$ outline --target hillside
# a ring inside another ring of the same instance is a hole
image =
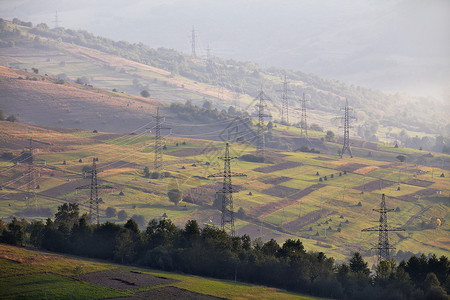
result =
[[[115,89],[132,94],[138,94],[145,89],[149,90],[152,98],[165,102],[185,102],[188,98],[199,105],[206,99],[219,109],[227,109],[231,105],[242,108],[247,106],[260,89],[262,84],[274,103],[270,112],[275,118],[279,118],[281,84],[283,75],[287,75],[293,95],[291,95],[291,123],[298,122],[299,114],[295,109],[300,107],[299,99],[304,92],[311,99],[310,106],[315,109],[310,112],[310,123],[317,123],[326,128],[335,128],[329,123],[331,118],[338,115],[344,99],[348,98],[358,117],[354,135],[367,139],[394,139],[404,140],[404,135],[399,135],[403,128],[409,136],[429,134],[441,134],[448,137],[446,114],[448,107],[444,104],[426,98],[413,98],[407,95],[389,95],[361,87],[353,87],[340,82],[326,80],[310,74],[276,68],[264,69],[253,63],[225,60],[215,57],[207,59],[191,57],[172,50],[161,48],[156,50],[141,44],[130,44],[93,36],[85,31],[75,31],[61,28],[49,29],[44,23],[32,28],[2,21],[2,31],[0,37],[4,47],[0,49],[0,64],[27,69],[36,68],[41,72],[74,80],[79,78],[92,85],[110,90]],[[250,108],[249,114],[254,112],[254,108]]]
[[[259,237],[264,241],[274,239],[281,242],[289,238],[301,238],[306,248],[324,252],[342,261],[355,250],[359,250],[373,262],[370,248],[377,238],[375,234],[361,234],[361,229],[377,225],[378,215],[371,210],[378,207],[382,192],[388,196],[388,206],[397,210],[388,217],[392,226],[404,226],[407,232],[390,234],[391,241],[398,251],[417,253],[422,252],[448,255],[449,207],[449,172],[442,168],[450,162],[449,155],[424,152],[410,149],[385,146],[371,152],[376,161],[366,156],[369,150],[354,146],[353,151],[364,157],[345,158],[340,159],[334,155],[270,150],[266,163],[247,162],[243,155],[253,154],[255,149],[247,143],[233,143],[231,156],[241,157],[232,164],[233,171],[248,174],[244,179],[237,178],[233,181],[240,192],[234,195],[234,209],[237,214],[236,226],[238,235],[247,234],[253,238]],[[217,157],[223,155],[223,142],[171,137],[166,138],[165,168],[172,175],[163,179],[144,178],[143,167],[153,165],[152,138],[140,130],[133,135],[37,127],[8,122],[0,122],[0,151],[18,155],[30,136],[39,142],[34,143],[36,164],[39,168],[40,177],[36,179],[39,188],[36,192],[36,201],[27,207],[25,196],[27,181],[25,164],[16,165],[7,159],[1,161],[0,180],[3,186],[0,196],[0,218],[10,219],[13,215],[36,219],[44,219],[56,211],[56,207],[67,201],[80,203],[82,210],[88,210],[89,191],[74,189],[90,182],[83,178],[82,168],[91,166],[92,157],[98,157],[99,181],[112,188],[101,190],[100,221],[122,222],[115,217],[106,217],[106,209],[110,207],[140,219],[142,228],[151,219],[166,215],[181,227],[188,219],[196,219],[201,224],[220,225],[220,212],[213,205],[215,193],[221,181],[206,178],[211,174],[220,172],[223,167]],[[400,163],[394,158],[400,154],[410,157],[421,157],[440,166],[429,167],[408,162]],[[184,199],[178,207],[167,199],[167,191],[176,187],[184,193]],[[433,225],[437,217],[443,222],[438,229]],[[334,151],[339,145],[327,142],[327,146]]]
[[[84,259],[72,256],[60,255],[49,252],[40,252],[1,244],[0,249],[0,265],[3,271],[0,277],[0,298],[57,299],[109,299],[113,298],[128,299],[212,299],[274,299],[319,299],[319,298],[291,293],[278,289],[246,284],[223,280],[219,280],[133,267],[127,267],[99,261]]]

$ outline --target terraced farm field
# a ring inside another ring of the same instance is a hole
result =
[[[360,250],[368,261],[375,262],[370,249],[377,240],[376,234],[361,233],[361,229],[377,225],[379,217],[372,209],[379,207],[382,192],[387,195],[387,206],[396,210],[388,215],[390,226],[403,226],[407,230],[400,235],[391,234],[391,242],[398,250],[449,255],[449,204],[450,182],[448,170],[389,160],[389,151],[379,151],[380,160],[373,160],[366,157],[342,158],[333,155],[296,152],[282,152],[268,149],[270,163],[255,163],[237,159],[232,161],[232,171],[246,173],[246,177],[233,177],[233,183],[239,192],[233,195],[238,235],[248,234],[253,238],[259,237],[264,241],[273,238],[280,242],[290,238],[300,238],[307,249],[322,251],[338,260],[345,260],[354,251]],[[89,189],[76,189],[91,182],[82,170],[91,167],[93,157],[99,158],[97,163],[100,188],[100,221],[124,222],[115,217],[106,217],[105,211],[109,207],[125,211],[128,216],[143,216],[145,222],[167,216],[180,226],[190,219],[196,219],[202,224],[220,226],[220,213],[214,206],[215,193],[221,186],[221,179],[207,176],[223,171],[223,162],[216,158],[223,155],[224,143],[173,137],[166,138],[165,169],[171,174],[163,179],[144,178],[143,167],[148,166],[152,169],[154,157],[151,136],[144,132],[132,135],[114,134],[81,130],[63,130],[0,122],[0,151],[19,155],[31,135],[36,141],[34,153],[36,169],[39,175],[35,177],[36,199],[33,205],[46,210],[47,215],[27,209],[26,193],[28,164],[24,163],[15,164],[5,159],[0,163],[0,218],[9,220],[13,215],[30,219],[44,219],[65,201],[79,203],[82,210],[88,211]],[[254,153],[255,149],[247,144],[233,143],[231,147],[234,157]],[[184,194],[185,200],[176,206],[168,200],[167,191],[178,187]],[[433,153],[434,158],[449,162],[450,156]],[[424,156],[424,152],[407,149],[409,155]],[[436,217],[442,221],[441,226],[434,227]],[[360,151],[368,150],[353,148]]]

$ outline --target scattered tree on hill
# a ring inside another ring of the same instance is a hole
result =
[[[146,98],[150,97],[150,95],[149,91],[145,90],[142,90],[140,94],[141,94],[141,96]]]
[[[404,162],[406,160],[406,156],[402,155],[398,155],[397,157],[396,155],[396,160],[397,158],[400,162]]]
[[[148,166],[146,166],[143,171],[144,172],[144,176],[147,178],[151,177],[149,176],[151,175],[150,170]]]
[[[128,213],[127,215],[126,211],[122,210],[118,212],[118,216],[117,214],[119,220],[122,221],[126,220],[128,217]]]
[[[5,115],[4,111],[0,109],[0,121],[4,121],[5,119]]]
[[[17,121],[17,117],[16,119],[15,115],[11,115],[7,117],[6,120],[6,121],[13,122]]]
[[[108,218],[112,218],[116,216],[117,214],[117,213],[116,209],[112,207],[108,207],[105,211],[106,217]]]
[[[168,195],[169,201],[173,202],[177,207],[180,201],[181,201],[183,197],[183,192],[178,189],[175,188],[168,191]]]
[[[335,139],[335,135],[333,131],[329,130],[326,133],[325,140],[329,142],[333,142]]]

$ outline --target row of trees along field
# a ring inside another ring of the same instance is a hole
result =
[[[212,57],[206,60],[192,57],[172,49],[161,48],[155,49],[141,43],[133,44],[123,41],[114,41],[110,39],[94,35],[84,30],[73,30],[60,27],[51,29],[44,22],[33,27],[30,22],[24,22],[16,18],[11,23],[0,18],[0,47],[12,47],[19,44],[24,45],[28,39],[28,46],[57,49],[61,46],[59,42],[71,43],[123,57],[141,63],[157,67],[169,71],[174,75],[181,75],[193,80],[223,87],[235,92],[255,95],[259,92],[262,80],[264,80],[266,93],[276,96],[281,83],[281,77],[286,75],[291,82],[302,82],[302,85],[291,85],[294,94],[299,97],[304,93],[311,96],[313,108],[335,113],[342,105],[342,99],[348,98],[352,106],[358,111],[365,112],[360,116],[361,122],[377,120],[381,125],[403,128],[413,131],[424,132],[449,136],[450,126],[446,117],[441,103],[433,99],[414,97],[402,94],[387,94],[358,86],[348,85],[339,81],[324,79],[311,74],[274,67],[264,69],[252,62],[241,62],[230,59],[224,59],[217,57]],[[41,38],[50,38],[45,42]],[[294,100],[290,105],[296,105]],[[27,33],[35,35],[30,37]]]
[[[141,231],[134,220],[130,219],[123,225],[108,222],[98,225],[90,225],[86,214],[80,216],[78,204],[64,204],[59,207],[54,220],[49,218],[46,222],[19,220],[15,218],[9,223],[0,222],[0,238],[2,242],[20,246],[28,245],[47,250],[109,260],[121,263],[134,264],[156,268],[168,271],[179,271],[187,273],[272,286],[323,297],[355,299],[448,299],[450,263],[446,255],[439,258],[432,254],[428,259],[425,255],[414,256],[397,264],[395,260],[380,262],[376,268],[376,272],[372,275],[367,264],[358,252],[354,253],[348,263],[336,264],[334,259],[321,252],[306,251],[300,240],[287,239],[281,246],[273,239],[265,243],[258,239],[253,240],[248,236],[233,237],[215,227],[207,226],[201,229],[195,220],[188,221],[182,229],[177,228],[169,219],[153,220],[149,222],[145,230]]]

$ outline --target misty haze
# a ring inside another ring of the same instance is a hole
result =
[[[450,291],[450,221],[450,33],[450,0],[384,0],[252,1],[162,0],[62,1],[0,0],[0,269],[0,298],[58,299],[448,299]]]

